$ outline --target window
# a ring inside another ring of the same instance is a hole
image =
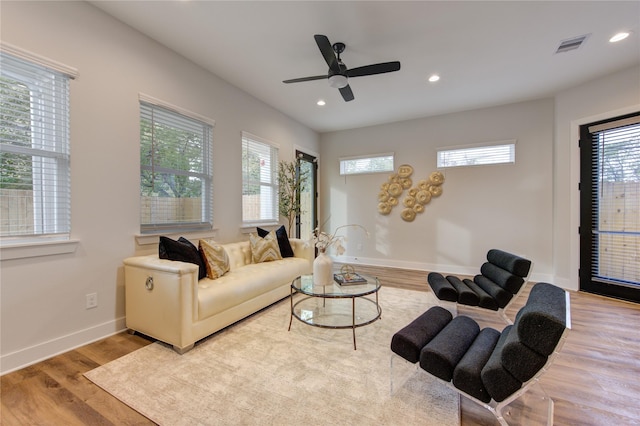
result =
[[[340,174],[344,175],[368,173],[391,172],[394,170],[394,153],[386,153],[385,154],[369,155],[365,156],[343,157],[339,159],[340,163]]]
[[[4,47],[0,55],[0,212],[0,233],[5,243],[35,241],[46,237],[58,240],[68,240],[71,226],[70,187],[69,111],[69,79],[75,76],[47,66],[48,60],[41,58],[35,61],[22,59],[31,56],[21,52],[17,55],[9,54]]]
[[[213,122],[198,115],[141,95],[140,106],[140,158],[141,232],[212,229],[212,164]]]
[[[515,140],[511,141],[498,142],[493,144],[480,146],[463,147],[455,149],[437,150],[437,167],[442,168],[466,166],[484,165],[510,163],[515,163]]]
[[[243,181],[242,194],[242,219],[244,224],[274,222],[278,222],[278,187],[277,183],[278,147],[272,143],[242,131],[242,177]]]

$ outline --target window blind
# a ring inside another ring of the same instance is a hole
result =
[[[592,280],[604,282],[613,282],[640,285],[640,115],[619,121],[610,122],[588,128],[592,135],[592,199],[597,201],[592,204],[592,257],[591,268]]]
[[[445,149],[437,151],[437,167],[440,168],[494,164],[515,163],[515,141],[509,141],[506,143],[499,143],[481,146],[463,147],[455,149]]]
[[[0,55],[0,206],[0,235],[6,238],[2,242],[10,242],[18,238],[21,242],[34,237],[52,236],[56,238],[68,238],[70,230],[70,160],[69,137],[69,75],[25,60],[2,51]]]
[[[279,202],[278,195],[278,159],[279,151],[277,145],[246,132],[242,132],[242,179],[243,184],[242,193],[242,221],[246,224],[265,222],[277,222],[279,218],[278,207]]]
[[[164,107],[141,101],[140,106],[141,224],[141,232],[212,228],[212,163],[211,150],[213,139],[211,125],[194,118],[178,113]]]

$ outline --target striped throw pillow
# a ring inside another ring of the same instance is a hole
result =
[[[230,270],[230,265],[229,258],[224,247],[212,240],[200,240],[199,245],[199,249],[206,262],[207,277],[211,279],[215,279],[220,277]]]
[[[253,263],[260,263],[282,259],[275,231],[271,231],[263,238],[260,237],[252,233],[250,235],[250,241]]]

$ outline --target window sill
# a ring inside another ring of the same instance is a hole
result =
[[[79,243],[79,240],[65,240],[63,241],[53,241],[18,244],[6,245],[0,247],[0,261],[10,260],[54,255],[74,253]]]
[[[162,235],[176,240],[181,237],[183,237],[191,241],[196,241],[200,239],[215,238],[218,229],[212,229],[214,230],[195,232],[172,233],[154,234],[139,234],[135,235],[136,245],[141,246],[150,245],[159,243],[159,237]]]
[[[280,226],[280,223],[276,222],[262,222],[264,223],[242,224],[239,231],[243,234],[248,234],[257,232],[256,228],[260,227],[261,228],[269,230],[274,229],[274,230]]]

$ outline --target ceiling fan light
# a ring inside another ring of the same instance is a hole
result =
[[[329,82],[329,85],[334,88],[343,88],[347,86],[348,84],[348,80],[346,76],[338,74],[334,74],[328,78]]]

